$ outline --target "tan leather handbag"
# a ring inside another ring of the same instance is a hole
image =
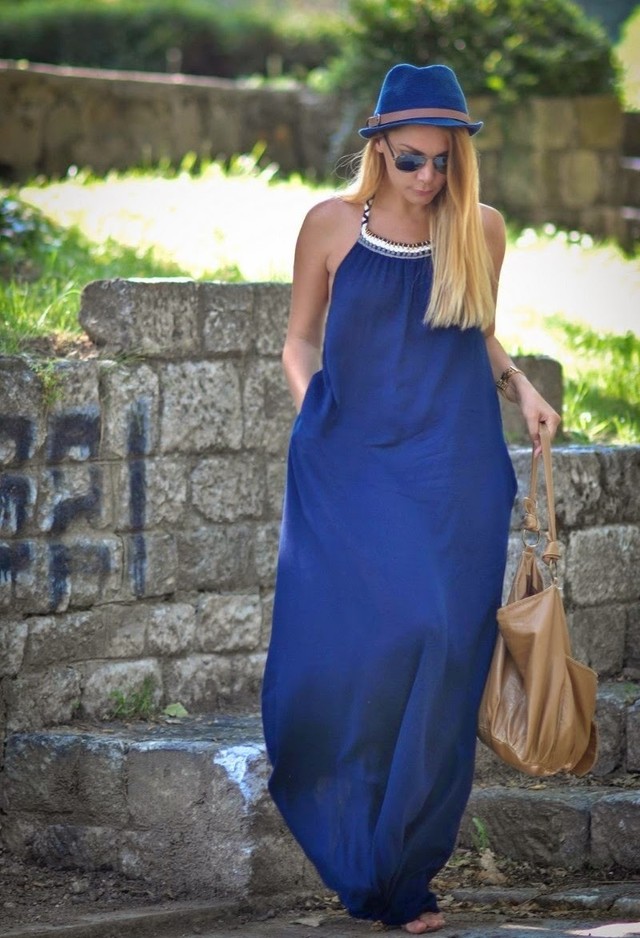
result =
[[[594,720],[598,676],[593,670],[573,659],[561,594],[557,582],[559,547],[557,540],[551,457],[550,436],[545,424],[540,424],[547,498],[549,531],[544,533],[547,541],[541,558],[550,568],[553,582],[545,589],[534,549],[541,535],[536,502],[538,458],[532,457],[530,493],[524,500],[525,514],[523,529],[524,550],[506,603],[497,613],[499,632],[479,712],[478,737],[504,761],[525,773],[536,776],[549,776],[563,771],[582,776],[592,768],[597,756],[597,729]],[[537,539],[534,545],[527,545],[526,532],[533,532]]]

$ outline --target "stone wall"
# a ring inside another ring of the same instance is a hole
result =
[[[209,158],[250,152],[257,141],[265,141],[267,158],[278,163],[285,172],[298,171],[325,176],[331,173],[339,157],[359,150],[363,142],[354,131],[368,115],[358,114],[351,102],[335,100],[300,89],[254,88],[230,81],[189,76],[115,72],[36,65],[17,67],[16,63],[0,62],[0,175],[22,180],[37,174],[64,175],[70,165],[92,167],[97,173],[168,159],[176,163],[189,151]],[[481,155],[483,198],[519,221],[537,224],[547,221],[611,236],[620,235],[621,178],[619,173],[623,120],[617,100],[607,95],[566,99],[533,98],[510,109],[499,107],[490,98],[473,98],[469,103],[471,114],[486,121],[484,131],[475,138]]]
[[[3,722],[8,730],[31,730],[68,721],[75,716],[102,717],[113,704],[112,692],[130,693],[151,677],[156,704],[180,702],[191,710],[213,712],[246,705],[255,708],[268,635],[287,442],[293,411],[279,363],[291,289],[286,285],[231,285],[182,281],[101,281],[85,288],[81,321],[101,351],[96,359],[53,361],[34,369],[18,358],[0,360],[0,670]],[[565,546],[564,573],[565,595],[578,655],[606,676],[640,677],[640,500],[640,447],[556,448],[558,517]],[[529,474],[529,450],[512,451],[521,486]],[[511,558],[518,554],[519,537],[514,533]],[[519,525],[520,509],[514,509],[514,527]]]

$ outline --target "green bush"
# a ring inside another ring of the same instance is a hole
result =
[[[269,72],[269,63],[277,62],[284,72],[301,77],[337,52],[339,43],[339,24],[330,18],[278,18],[261,11],[224,9],[210,0],[122,0],[106,4],[98,0],[24,0],[10,6],[0,4],[0,57],[75,66],[152,71],[166,71],[168,50],[178,50],[182,73],[232,78]]]
[[[332,85],[365,100],[375,102],[382,75],[394,64],[404,61],[421,65],[444,63],[454,68],[467,94],[491,94],[508,103],[530,95],[557,96],[611,92],[615,82],[611,44],[601,26],[589,18],[569,0],[441,0],[351,0],[352,25],[345,36],[346,51],[341,60],[334,63],[331,72]]]

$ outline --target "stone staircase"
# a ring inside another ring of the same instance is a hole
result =
[[[259,896],[297,896],[321,889],[317,876],[284,827],[266,791],[268,768],[258,715],[236,714],[216,717],[202,716],[164,724],[80,724],[10,735],[6,746],[3,839],[12,852],[58,868],[110,869],[170,890],[173,896],[242,899]],[[599,759],[592,774],[580,781],[568,776],[544,780],[525,777],[503,765],[484,746],[479,747],[476,782],[461,829],[460,846],[477,845],[478,835],[496,854],[542,866],[563,867],[570,870],[607,869],[622,877],[640,873],[640,773],[640,734],[640,683],[612,681],[599,688],[598,715],[602,741]]]

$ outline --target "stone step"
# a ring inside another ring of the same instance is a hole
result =
[[[56,868],[108,869],[167,888],[177,897],[235,899],[264,895],[295,896],[321,889],[317,876],[287,831],[269,797],[266,784],[268,765],[258,716],[238,715],[214,718],[201,717],[169,725],[131,725],[69,726],[33,733],[15,733],[7,739],[2,837],[11,852]],[[574,787],[536,781],[520,775],[520,785],[475,786],[461,832],[462,846],[484,838],[496,853],[533,862],[576,869],[589,865],[605,868],[616,866],[628,871],[640,871],[640,788],[628,789],[586,782]]]
[[[474,787],[461,827],[460,840],[461,846],[485,845],[499,855],[544,866],[578,870],[585,868],[614,869],[627,872],[640,870],[640,779],[638,787],[628,789],[611,786],[593,787],[556,787],[541,781],[529,788]]]
[[[11,734],[6,747],[3,839],[10,852],[58,868],[107,869],[170,888],[175,897],[216,898],[304,893],[320,886],[316,874],[286,830],[267,792],[268,765],[258,716],[237,716],[214,718],[204,717],[173,725],[132,724],[128,726],[60,727],[48,731]]]

